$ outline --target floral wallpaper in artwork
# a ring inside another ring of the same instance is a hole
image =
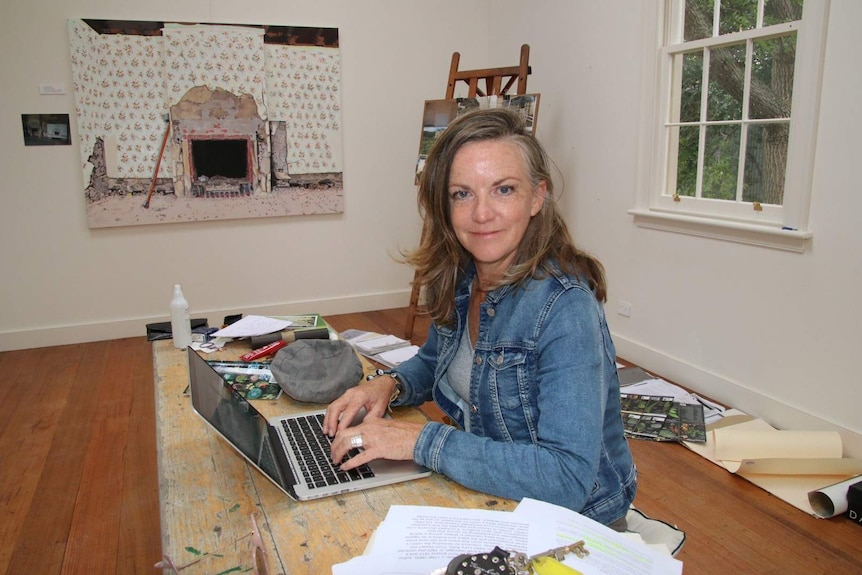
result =
[[[195,86],[206,86],[212,89],[221,88],[237,95],[249,94],[255,98],[261,119],[267,120],[267,113],[264,104],[264,68],[263,31],[258,28],[226,27],[201,25],[189,26],[175,25],[164,28],[165,79],[166,97],[172,103],[179,101],[188,90]]]
[[[338,47],[287,45],[264,45],[263,30],[258,27],[166,24],[160,36],[110,34],[100,35],[82,20],[73,18],[69,22],[72,67],[75,91],[82,166],[86,184],[92,166],[88,160],[97,137],[102,137],[111,158],[112,178],[152,178],[165,127],[163,118],[191,87],[205,85],[211,89],[222,88],[237,95],[250,94],[256,99],[260,119],[285,122],[288,148],[287,157],[292,173],[329,173],[342,171],[341,141],[340,52]],[[173,178],[171,162],[161,162],[159,178]]]
[[[90,19],[69,19],[68,24],[77,125],[73,127],[79,142],[88,225],[92,228],[222,219],[344,212],[339,38],[337,28],[272,25],[243,25]],[[205,162],[224,152],[217,144],[192,144],[204,140],[246,140],[246,154],[229,158],[241,171],[219,173],[220,159],[213,168]],[[204,155],[196,159],[193,149]],[[197,172],[204,165],[208,173]]]
[[[92,166],[88,160],[97,137],[102,137],[109,149],[116,150],[116,162],[110,163],[118,173],[108,174],[114,177],[152,177],[153,171],[166,125],[163,116],[169,110],[163,94],[161,38],[144,36],[99,35],[80,20],[69,20],[73,81],[76,97],[76,113],[81,144],[81,158],[85,184]],[[170,177],[171,166],[162,163],[160,177]]]
[[[342,172],[340,110],[340,51],[336,48],[305,46],[266,46],[267,68],[266,91],[269,120],[285,122],[288,144],[288,160],[293,171],[308,173]]]

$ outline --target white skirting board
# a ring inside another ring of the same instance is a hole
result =
[[[169,310],[166,302],[164,316],[156,316],[107,320],[68,325],[47,326],[34,329],[0,331],[0,352],[5,351],[116,339],[146,335],[146,324],[161,321],[169,321]],[[405,307],[409,304],[410,290],[399,291],[308,301],[285,302],[272,305],[249,307],[243,309],[209,310],[195,309],[192,301],[191,316],[195,318],[207,317],[210,326],[220,326],[224,316],[238,313],[262,315],[295,315],[309,313],[318,313],[324,316]]]

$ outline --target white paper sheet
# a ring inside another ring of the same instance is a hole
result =
[[[425,506],[407,506],[393,505],[375,533],[373,540],[366,553],[347,562],[333,566],[332,575],[428,575],[432,571],[446,566],[452,558],[463,553],[491,550],[496,546],[507,549],[524,549],[530,546],[530,525],[508,512],[470,509],[459,509]]]
[[[293,324],[290,320],[278,319],[269,317],[253,315],[249,315],[242,318],[236,322],[212,334],[216,337],[227,337],[232,338],[249,337],[268,334],[283,330]]]
[[[357,338],[349,341],[363,353],[374,354],[393,349],[410,345],[408,341],[390,334],[386,334],[370,338]]]
[[[543,552],[555,547],[584,539],[590,554],[586,559],[567,558],[564,562],[586,575],[680,575],[683,571],[681,562],[575,512],[547,503],[524,498],[514,512],[417,506],[392,506],[386,518],[379,526],[364,555],[332,567],[332,575],[426,575],[446,567],[451,559],[462,553],[488,551],[498,546],[503,549],[522,551],[530,555]]]
[[[589,556],[582,559],[572,556],[565,558],[564,563],[586,575],[614,575],[624,573],[628,575],[682,575],[682,562],[651,548],[582,515],[561,507],[525,497],[512,513],[518,517],[529,522],[535,529],[534,538],[546,542],[546,549],[534,549],[529,553],[538,553],[555,546],[568,544],[584,539]]]
[[[384,352],[377,355],[378,360],[388,366],[395,367],[416,355],[420,348],[414,344],[409,346],[400,348]]]

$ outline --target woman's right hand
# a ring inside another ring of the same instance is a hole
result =
[[[323,429],[324,433],[330,437],[334,437],[338,431],[350,426],[361,409],[364,408],[368,414],[377,417],[382,417],[386,411],[390,398],[395,387],[395,379],[387,375],[383,375],[349,389],[344,394],[329,405],[324,418]]]

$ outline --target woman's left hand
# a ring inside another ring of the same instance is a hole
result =
[[[331,449],[332,462],[340,462],[350,449],[352,449],[351,440],[357,436],[361,437],[362,448],[358,454],[341,465],[341,469],[349,470],[375,459],[404,460],[412,460],[414,447],[424,424],[396,420],[366,415],[362,423],[356,426],[339,430],[332,442]]]

